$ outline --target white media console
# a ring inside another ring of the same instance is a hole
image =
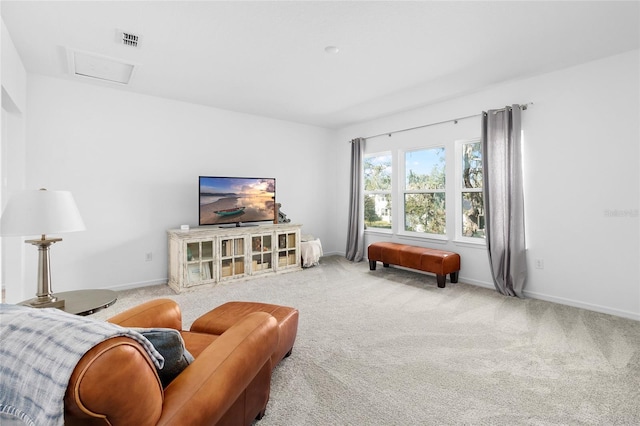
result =
[[[168,230],[169,274],[168,284],[176,293],[214,286],[218,283],[226,280],[254,278],[266,274],[273,274],[301,270],[300,241],[301,225],[287,223],[234,227],[202,227],[186,230],[176,229]]]

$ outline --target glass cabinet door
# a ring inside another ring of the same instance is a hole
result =
[[[201,284],[210,281],[214,279],[214,264],[213,241],[195,241],[186,243],[186,285],[191,286]]]
[[[278,267],[283,268],[298,265],[298,238],[295,232],[287,233],[278,234],[278,247],[277,251],[278,261]]]
[[[245,237],[231,237],[220,240],[220,279],[234,277],[244,275],[245,271]]]
[[[255,273],[263,271],[269,271],[273,269],[272,260],[273,249],[272,242],[272,237],[271,233],[266,235],[253,235],[251,238],[251,245],[252,273]]]

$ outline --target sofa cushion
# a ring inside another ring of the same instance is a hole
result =
[[[200,333],[188,331],[184,330],[180,332],[182,337],[185,344],[185,348],[189,351],[194,358],[197,358],[203,350],[204,350],[215,340],[220,336],[212,334],[204,333]]]
[[[187,367],[194,359],[193,357],[185,347],[183,339],[178,331],[170,328],[132,328],[132,330],[137,331],[145,337],[164,358],[164,367],[156,370],[164,388]]]

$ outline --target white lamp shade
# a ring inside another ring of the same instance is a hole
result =
[[[0,233],[4,236],[29,236],[64,233],[84,230],[85,226],[73,197],[69,191],[27,190],[15,193],[9,200],[1,218]]]

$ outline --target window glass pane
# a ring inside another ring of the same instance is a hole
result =
[[[406,173],[405,190],[418,190],[441,189],[445,189],[445,147],[420,150],[405,152],[405,169]]]
[[[364,198],[364,205],[365,227],[378,228],[391,228],[391,194],[367,194]]]
[[[482,169],[482,162],[481,145],[479,141],[475,143],[462,144],[463,184],[463,188],[482,188],[482,182],[483,178]]]
[[[483,206],[483,196],[482,192],[467,192],[462,194],[462,235],[468,237],[485,238],[485,226]]]
[[[365,191],[375,191],[380,190],[387,191],[391,191],[391,177],[392,173],[391,160],[391,154],[383,155],[364,157],[364,187]]]
[[[437,193],[405,194],[405,230],[410,231],[445,235],[446,228],[445,194],[440,192]]]

